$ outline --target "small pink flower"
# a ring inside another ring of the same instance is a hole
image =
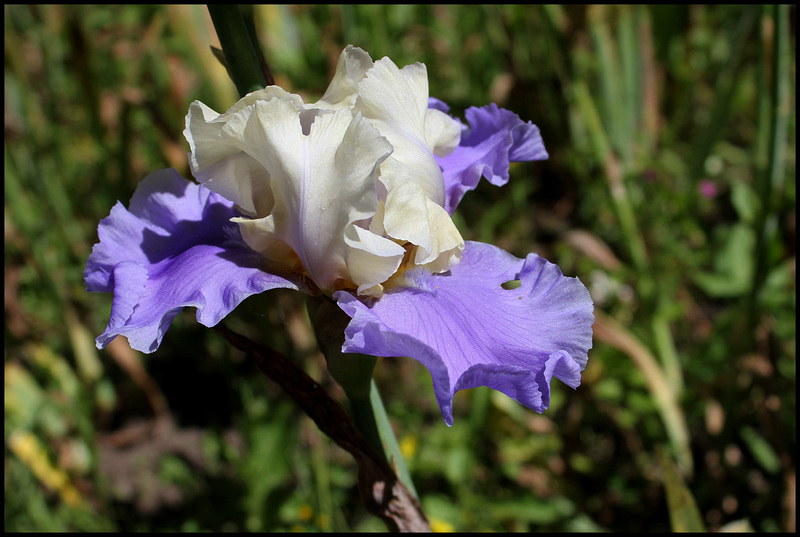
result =
[[[708,199],[713,199],[717,194],[717,186],[713,181],[706,179],[700,181],[699,188],[700,194],[704,197]]]

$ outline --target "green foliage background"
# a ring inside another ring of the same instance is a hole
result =
[[[554,383],[551,409],[539,416],[495,392],[479,389],[458,393],[452,429],[441,421],[427,370],[411,359],[381,359],[375,374],[421,500],[435,530],[546,531],[712,529],[795,530],[796,220],[795,7],[701,6],[632,7],[416,6],[258,6],[254,12],[264,52],[279,85],[314,100],[324,92],[341,49],[350,43],[402,65],[422,60],[428,67],[431,91],[460,115],[467,107],[495,102],[540,126],[551,157],[547,162],[515,165],[505,188],[483,184],[463,200],[455,219],[465,238],[494,243],[520,257],[536,251],[588,285],[596,302],[595,344],[578,390]],[[197,99],[222,112],[236,101],[236,90],[208,48],[217,41],[205,8],[197,6],[5,6],[4,294],[5,298],[5,527],[6,531],[289,530],[384,530],[359,504],[353,460],[319,432],[286,396],[187,310],[177,317],[158,352],[141,356],[120,337],[107,350],[96,351],[93,339],[106,326],[112,297],[86,293],[81,277],[98,225],[118,199],[127,204],[139,180],[158,167],[174,167],[190,178],[182,129],[188,104]],[[311,334],[300,294],[273,291],[247,300],[227,321],[230,327],[291,356],[338,398],[343,394],[328,376]]]

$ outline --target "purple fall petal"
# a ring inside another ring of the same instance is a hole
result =
[[[230,218],[238,215],[231,202],[201,186],[184,179],[175,169],[164,169],[151,174],[140,183],[127,210],[119,201],[98,227],[99,243],[94,246],[83,275],[89,291],[114,293],[110,321],[104,333],[96,339],[100,349],[118,335],[125,335],[133,348],[148,353],[156,350],[173,319],[182,308],[189,306],[197,307],[197,321],[206,326],[214,326],[247,297],[274,288],[297,288],[296,284],[282,277],[264,272],[261,258],[241,240],[237,226],[229,223]]]
[[[408,285],[390,289],[377,301],[365,303],[346,291],[333,295],[340,306],[352,319],[346,330],[343,351],[386,356],[410,356],[423,363],[431,372],[435,392],[445,423],[452,425],[452,398],[456,391],[484,385],[501,392],[539,413],[550,405],[550,380],[554,376],[573,388],[578,387],[592,341],[593,305],[587,290],[577,278],[565,278],[557,266],[531,253],[523,261],[494,246],[468,241],[461,262],[445,274],[432,274],[421,269],[410,269],[404,275]],[[520,279],[520,287],[506,290],[501,284]]]
[[[470,128],[464,130],[460,144],[453,152],[444,157],[436,157],[442,169],[447,193],[445,209],[452,214],[466,192],[475,188],[478,184],[482,175],[495,186],[502,186],[508,181],[510,163],[534,160],[543,160],[549,158],[538,127],[529,122],[523,122],[516,113],[498,107],[495,103],[480,108],[472,107],[466,110],[465,115]],[[440,100],[431,98],[428,107],[447,112],[448,106]]]

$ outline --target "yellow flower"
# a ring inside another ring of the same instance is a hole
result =
[[[418,443],[416,437],[412,435],[408,435],[403,437],[399,444],[399,448],[403,457],[406,459],[411,459],[415,454],[417,450]]]
[[[430,527],[433,532],[455,532],[455,528],[453,525],[446,521],[432,517],[430,519]]]

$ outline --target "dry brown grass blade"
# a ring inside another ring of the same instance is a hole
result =
[[[565,238],[566,242],[610,272],[617,270],[622,264],[606,243],[596,235],[584,230],[576,229],[566,233]]]

